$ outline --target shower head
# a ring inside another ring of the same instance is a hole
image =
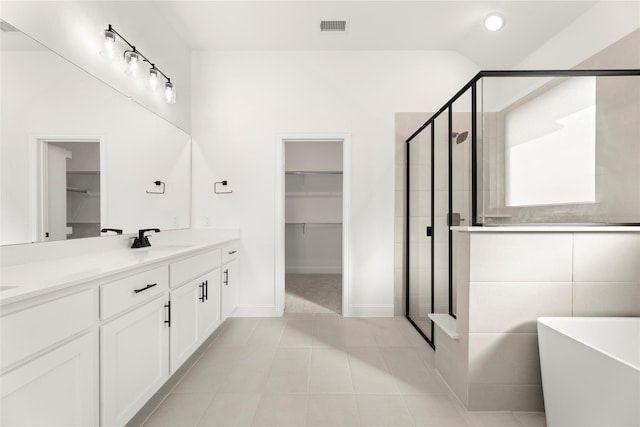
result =
[[[459,144],[463,142],[467,139],[469,132],[467,131],[465,131],[460,133],[456,132],[453,132],[452,135],[452,139],[455,140],[456,144]]]

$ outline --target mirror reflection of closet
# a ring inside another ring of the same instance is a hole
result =
[[[41,140],[41,176],[39,192],[40,196],[39,222],[41,226],[41,241],[73,239],[100,236],[102,199],[105,195],[101,191],[100,156],[100,141],[84,140],[65,141]]]

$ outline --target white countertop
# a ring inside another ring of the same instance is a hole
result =
[[[459,226],[451,227],[452,231],[473,232],[556,232],[560,233],[565,232],[640,232],[640,226],[582,226],[560,225],[532,225],[528,226]]]
[[[0,305],[5,305],[102,278],[142,267],[146,265],[168,260],[174,257],[186,255],[239,239],[239,234],[224,232],[205,232],[198,236],[191,230],[187,233],[167,233],[168,237],[151,237],[152,246],[148,248],[131,249],[127,245],[113,248],[111,243],[106,250],[80,254],[72,253],[68,256],[51,259],[38,259],[10,265],[4,265],[0,271],[0,286],[5,289],[0,291]],[[128,244],[128,236],[118,238]]]

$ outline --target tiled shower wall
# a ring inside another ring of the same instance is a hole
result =
[[[530,232],[522,233],[500,232],[457,232],[456,237],[460,243],[456,262],[460,269],[459,298],[460,307],[457,323],[460,339],[453,351],[460,353],[468,370],[467,379],[454,377],[452,387],[470,410],[543,410],[536,318],[544,316],[640,316],[640,232]]]

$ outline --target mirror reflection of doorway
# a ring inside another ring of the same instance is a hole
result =
[[[96,141],[85,140],[67,141],[41,140],[41,168],[40,211],[40,241],[62,240],[100,236],[101,220],[100,143]]]
[[[285,313],[333,313],[342,314],[343,284],[342,248],[343,244],[342,216],[343,192],[343,140],[292,140],[285,143]]]

